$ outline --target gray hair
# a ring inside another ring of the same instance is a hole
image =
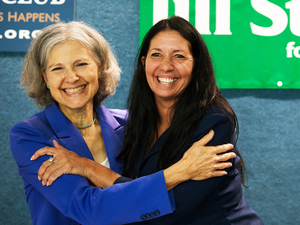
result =
[[[41,72],[45,72],[48,58],[51,51],[54,46],[67,40],[74,40],[84,45],[91,51],[95,61],[100,69],[100,75],[98,79],[99,85],[98,91],[94,97],[94,104],[99,105],[110,95],[114,94],[119,80],[121,71],[119,67],[116,59],[110,48],[108,43],[102,35],[95,29],[81,22],[72,21],[67,23],[60,22],[60,23],[53,24],[43,29],[32,42],[25,58],[24,66],[22,72],[21,83],[21,87],[25,89],[28,96],[34,99],[37,106],[42,108],[54,102],[55,101],[51,95]]]

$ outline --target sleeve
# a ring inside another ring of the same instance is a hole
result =
[[[188,212],[185,210],[181,209],[188,204],[190,210],[198,208],[206,201],[211,194],[222,181],[225,177],[215,177],[200,181],[193,181],[191,180],[180,184],[173,189],[176,205],[176,212],[183,210],[182,213]],[[210,146],[215,146],[227,143],[235,144],[234,140],[231,136],[231,126],[232,124],[230,120],[225,114],[219,113],[215,113],[203,118],[196,131],[192,137],[192,140],[188,147],[189,148],[194,142],[199,140],[205,135],[212,129],[214,130],[215,134],[213,138],[207,145]],[[233,169],[234,166],[226,171]],[[232,161],[233,165],[235,163]]]
[[[76,175],[64,175],[59,178],[50,186],[42,186],[41,182],[37,180],[37,173],[43,162],[47,160],[50,156],[43,156],[31,162],[30,157],[39,149],[50,145],[41,132],[34,128],[24,122],[18,124],[13,127],[10,133],[10,140],[11,150],[18,166],[19,172],[25,183],[37,191],[42,195],[55,207],[66,216],[82,224],[122,224],[143,221],[141,220],[150,215],[150,219],[168,214],[173,212],[168,193],[166,187],[163,172],[161,171],[151,175],[128,182],[114,185],[105,189],[90,186],[87,179]],[[32,200],[29,204],[35,204],[40,201]],[[26,192],[27,198],[29,193]]]
[[[133,180],[133,179],[121,176],[122,177],[117,178],[114,183],[115,184],[129,182]]]

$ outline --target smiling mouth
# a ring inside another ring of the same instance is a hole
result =
[[[176,82],[177,80],[177,79],[163,78],[158,78],[158,81],[162,84],[172,84]]]
[[[68,94],[76,94],[81,92],[86,86],[84,86],[86,85],[75,88],[64,89],[64,92]]]

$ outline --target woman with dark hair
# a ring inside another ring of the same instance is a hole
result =
[[[141,45],[128,101],[129,109],[129,117],[125,132],[123,148],[119,157],[124,160],[124,168],[123,175],[133,178],[149,175],[176,163],[193,143],[201,138],[210,130],[214,130],[215,136],[207,145],[219,145],[229,142],[235,145],[238,127],[237,118],[231,106],[221,94],[217,86],[211,58],[204,40],[192,24],[182,18],[175,16],[168,19],[163,20],[154,25],[147,33]],[[242,194],[241,182],[244,186],[244,164],[237,148],[235,147],[236,158],[231,160],[233,166],[227,169],[228,175],[221,177],[217,177],[201,181],[189,181],[180,184],[173,189],[176,206],[174,213],[159,218],[153,221],[145,221],[145,224],[228,224],[264,224],[255,212],[249,208]]]

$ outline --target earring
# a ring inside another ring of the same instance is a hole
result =
[[[48,83],[47,87],[50,88],[50,85]]]

